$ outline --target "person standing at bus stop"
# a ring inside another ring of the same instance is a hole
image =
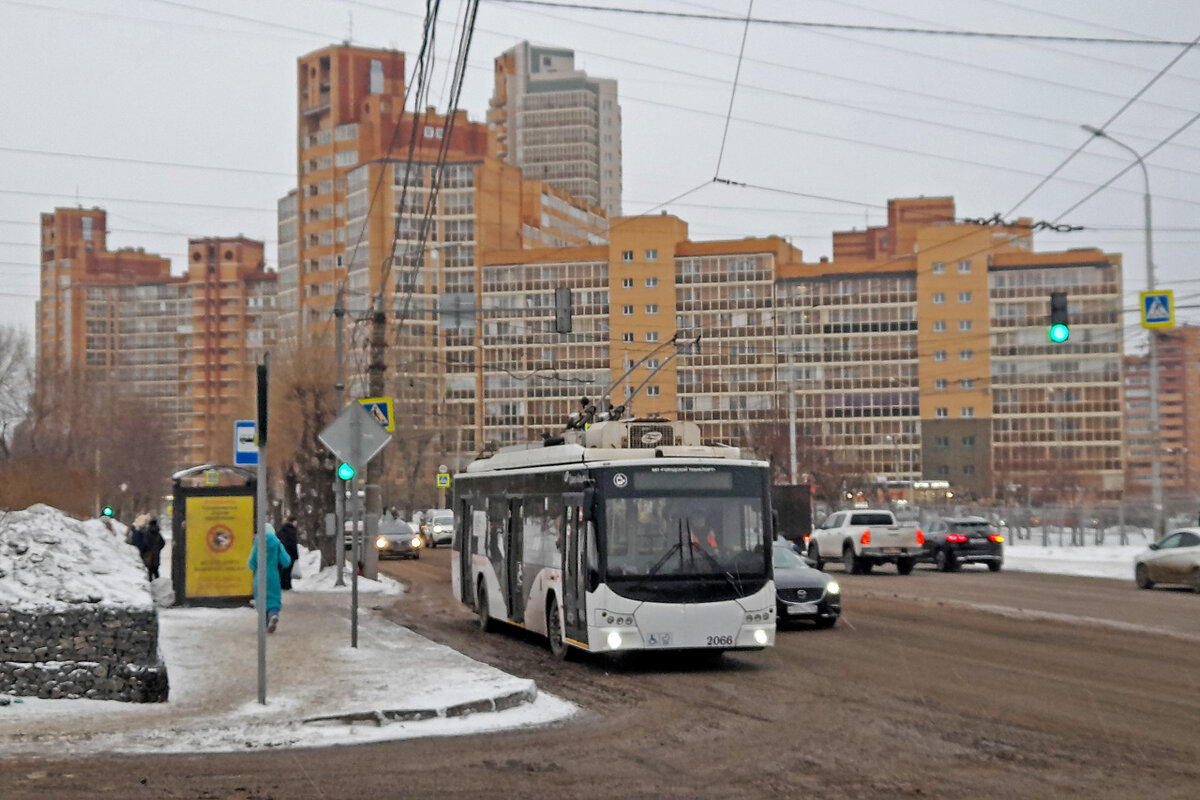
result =
[[[266,591],[265,601],[259,597],[257,538],[252,547],[248,563],[253,576],[253,590],[256,603],[265,602],[267,621],[267,633],[274,633],[277,627],[282,604],[280,567],[290,566],[292,562],[270,523],[266,523]]]
[[[290,559],[290,563],[286,565],[280,564],[281,590],[291,590],[294,566],[299,556],[298,545],[298,532],[297,521],[295,517],[290,517],[280,528],[277,535],[283,547]]]

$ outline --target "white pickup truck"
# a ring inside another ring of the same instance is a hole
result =
[[[900,525],[890,510],[855,509],[835,512],[827,517],[821,525],[813,530],[808,549],[808,557],[816,563],[819,570],[826,562],[841,560],[847,573],[867,574],[876,564],[895,563],[899,574],[910,574],[924,546],[923,532],[914,525]]]

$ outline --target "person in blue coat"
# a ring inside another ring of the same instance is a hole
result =
[[[293,561],[279,540],[272,525],[266,523],[266,559],[267,563],[266,582],[266,612],[268,621],[267,632],[272,634],[277,628],[282,602],[280,568],[288,568]],[[253,588],[256,602],[258,602],[257,557],[257,538],[256,538],[249,557],[248,566],[253,574]]]

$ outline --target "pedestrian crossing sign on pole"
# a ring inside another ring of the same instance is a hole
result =
[[[386,431],[393,432],[395,427],[393,401],[391,397],[363,398],[358,401]]]
[[[1175,327],[1174,313],[1173,292],[1169,290],[1163,291],[1147,291],[1141,292],[1142,327],[1149,329]]]

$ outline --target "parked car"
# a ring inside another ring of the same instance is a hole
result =
[[[442,544],[450,544],[452,541],[455,521],[452,512],[445,510],[435,510],[427,513],[425,520],[421,528],[421,534],[426,545],[435,548]]]
[[[390,518],[386,514],[379,524],[379,531],[374,541],[380,559],[389,557],[419,559],[422,545],[421,539],[412,526],[402,520]]]
[[[775,543],[772,553],[776,588],[778,623],[783,624],[792,620],[810,620],[823,629],[832,627],[841,615],[841,601],[840,586],[832,576],[816,569],[788,543]]]
[[[964,564],[985,563],[992,572],[1000,571],[1003,564],[1003,538],[985,518],[977,516],[954,517],[934,520],[925,530],[925,541],[920,561],[935,563],[939,571],[956,571]]]
[[[1200,528],[1186,528],[1172,531],[1161,540],[1150,545],[1148,549],[1135,557],[1135,579],[1139,588],[1150,589],[1159,583],[1188,585],[1200,593]]]

